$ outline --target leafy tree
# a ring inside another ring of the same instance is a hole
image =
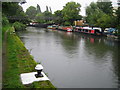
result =
[[[46,11],[42,12],[44,13],[40,12],[42,13],[37,13],[35,19],[37,22],[44,23],[51,23],[53,20],[53,16],[51,12],[49,12],[48,7],[47,5],[46,7]],[[37,5],[37,12],[40,11],[40,7],[41,6]],[[50,8],[50,10],[51,10],[51,9]]]
[[[51,14],[52,12],[51,7],[49,7]]]
[[[104,12],[98,20],[97,18],[97,23],[95,24],[103,28],[107,27],[111,27],[111,25],[113,20],[110,18],[112,17],[106,14]]]
[[[21,18],[26,18],[26,14],[24,13],[23,8],[19,5],[19,3],[16,2],[4,2],[2,3],[2,12],[5,16],[8,17],[8,18],[10,22],[14,22],[14,20],[11,19],[11,17],[16,17],[17,19],[16,20],[19,18],[19,20],[18,21],[21,20]],[[21,17],[21,18],[20,17]]]
[[[31,20],[34,20],[37,13],[37,11],[35,7],[33,6],[30,6],[28,9],[27,7],[26,14]]]
[[[3,27],[4,25],[8,25],[9,23],[9,21],[5,15],[3,13],[2,18],[2,23]]]
[[[54,12],[54,15],[57,16],[62,17],[62,10],[58,10]]]
[[[116,12],[117,17],[115,18],[117,18],[116,23],[117,21],[117,27],[119,31],[120,34],[120,7],[118,7],[118,10]]]
[[[46,6],[46,11],[49,12],[48,6]]]
[[[25,30],[26,27],[27,26],[19,22],[15,22],[14,24],[13,22],[13,25],[16,31],[23,30]]]
[[[44,12],[43,13],[44,18],[46,22],[46,23],[52,21],[53,17],[52,13],[47,11],[46,11]]]
[[[63,18],[66,23],[70,25],[72,25],[75,20],[80,19],[81,19],[80,15],[79,14],[81,5],[79,3],[73,2],[68,2],[66,5],[66,7],[65,5],[62,11]]]
[[[44,13],[39,13],[38,15],[37,13],[35,20],[36,18],[36,21],[40,23],[44,23],[45,22],[44,18],[45,18],[43,14]]]
[[[107,3],[104,2],[104,4],[102,5],[103,2],[99,2],[96,3],[92,2],[86,9],[86,16],[87,14],[86,20],[89,24],[89,25],[102,27],[104,29],[107,27],[115,27],[116,22],[114,21],[116,20],[115,15],[114,17],[111,11],[113,9],[108,10],[111,5],[107,5],[105,8],[105,4],[109,4],[111,4],[107,2]],[[103,10],[104,7],[105,10]],[[109,11],[104,11],[107,10]],[[101,4],[102,6],[100,6]]]
[[[3,13],[7,16],[25,16],[23,9],[20,5],[17,5],[20,3],[14,2],[15,3],[11,2],[3,2],[2,5],[2,13]]]
[[[92,26],[99,26],[98,22],[97,24],[99,18],[101,18],[101,15],[102,17],[104,13],[102,11],[98,10],[95,11],[95,12],[87,17],[88,19],[89,24]],[[102,24],[102,23],[101,22],[101,24]]]
[[[97,9],[98,11],[98,7],[96,3],[92,2],[91,3],[88,7],[87,5],[86,12],[86,14],[87,16],[92,15]]]
[[[41,13],[41,9],[39,5],[37,3],[37,14],[40,13]]]
[[[58,10],[54,12],[54,22],[57,24],[63,24],[63,19],[62,10]]]
[[[113,11],[112,2],[109,0],[105,1],[107,0],[98,0],[97,4],[98,8],[104,12],[104,13],[112,15]]]
[[[16,14],[17,13],[18,3],[16,1],[15,3],[9,2],[3,2],[2,5],[2,13],[4,13],[4,15],[8,16],[12,16]]]
[[[96,3],[92,2],[88,7],[87,5],[86,12],[86,16],[87,14],[86,21],[90,23],[89,24],[93,26],[94,25],[96,24],[97,20],[97,19],[101,17],[101,14],[103,14],[101,10],[99,10]]]

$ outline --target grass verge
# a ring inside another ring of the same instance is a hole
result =
[[[21,40],[20,40],[16,34],[10,34],[10,32],[8,32],[7,35],[7,44],[6,49],[7,47],[6,51],[7,49],[6,57],[7,55],[6,69],[4,73],[3,71],[3,88],[52,88],[56,89],[55,88],[50,81],[36,82],[33,83],[29,85],[23,85],[20,79],[20,74],[23,73],[31,72],[35,71],[34,68],[35,67],[37,63],[34,61],[32,57],[28,51],[25,47]],[[15,29],[13,28],[9,28],[9,31]]]

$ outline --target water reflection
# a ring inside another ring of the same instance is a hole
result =
[[[120,70],[118,64],[118,43],[113,41],[111,41],[104,37],[101,37],[83,34],[77,33],[66,32],[54,30],[50,30],[37,28],[30,27],[24,32],[18,32],[19,35],[27,48],[32,50],[31,52],[37,62],[42,62],[43,65],[45,69],[43,70],[48,73],[50,78],[55,86],[59,88],[114,88],[118,87],[120,79],[120,74],[118,73]]]
[[[76,35],[71,32],[67,32],[61,33],[61,31],[56,32],[60,34],[59,35],[61,39],[61,45],[63,46],[64,50],[68,55],[67,56],[71,57],[69,58],[76,56],[77,52],[78,54],[79,46],[79,41],[78,43],[79,39]]]

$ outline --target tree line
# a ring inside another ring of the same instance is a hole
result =
[[[90,24],[88,25],[94,26],[98,26],[104,29],[110,27],[114,27],[115,29],[115,27],[120,29],[120,7],[117,8],[119,9],[114,9],[112,5],[112,2],[108,0],[108,2],[105,2],[105,0],[98,0],[98,2],[94,3],[93,1],[88,7],[87,5],[86,12],[86,21]]]
[[[79,20],[84,19],[89,26],[95,26],[100,27],[104,30],[106,28],[111,27],[120,29],[120,7],[117,8],[119,9],[114,9],[113,5],[112,7],[112,2],[109,0],[108,1],[107,3],[106,0],[99,0],[96,2],[91,2],[91,4],[90,5],[86,7],[86,15],[85,17],[79,14],[81,10],[81,5],[78,3],[74,2],[70,2],[66,3],[66,4],[63,8],[62,10],[58,10],[54,12],[54,14],[52,14],[52,12],[48,10],[48,8],[46,5],[46,11],[42,13],[40,9],[40,7],[41,6],[37,5],[37,8],[36,8],[32,6],[27,9],[26,13],[30,18],[32,13],[32,12],[37,12],[35,13],[34,14],[31,19],[37,21],[37,22],[46,23],[54,23],[62,25],[74,25],[74,21],[77,20]],[[29,13],[30,11],[31,13]],[[32,10],[34,11],[31,11]]]
[[[26,24],[25,26],[26,22],[28,22],[28,18],[26,16],[25,12],[24,12],[22,7],[20,6],[18,2],[3,2],[2,5],[2,26],[5,27],[10,26],[14,26],[15,30],[25,30]]]
[[[81,5],[79,3],[73,2],[68,2],[64,7],[62,10],[58,10],[53,13],[55,14],[52,14],[52,11],[50,6],[49,9],[47,5],[46,7],[46,11],[42,12],[41,11],[40,7],[37,3],[37,7],[31,6],[26,10],[26,14],[29,18],[30,19],[37,22],[42,23],[48,23],[46,24],[52,23],[66,25],[73,25],[74,20],[79,20],[83,18],[81,17],[83,16],[79,15]]]
[[[26,12],[24,12],[22,7],[18,4],[20,3],[14,3],[10,2],[2,3],[2,9],[3,23],[6,23],[5,20],[9,16],[19,16],[26,17],[27,21],[32,21],[42,23],[51,24],[56,23],[54,24],[67,25],[74,25],[74,21],[76,20],[80,20],[84,19],[88,25],[92,26],[96,26],[100,27],[104,29],[108,27],[114,27],[120,29],[120,7],[117,7],[119,8],[114,10],[114,9],[110,0],[107,1],[109,2],[105,2],[105,0],[99,0],[96,2],[91,2],[91,4],[90,5],[86,7],[86,15],[84,18],[83,16],[79,14],[81,10],[81,4],[77,3],[72,1],[67,3],[66,4],[63,8],[62,10],[58,10],[53,13],[51,7],[46,6],[46,11],[42,12],[40,7],[37,3],[37,7],[31,6],[28,8],[27,8]],[[18,22],[22,22],[24,23],[24,19],[23,22],[22,20]]]

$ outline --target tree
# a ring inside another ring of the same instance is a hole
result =
[[[16,20],[22,22],[27,21],[26,15],[23,10],[23,9],[19,4],[18,2],[3,2],[2,5],[2,12],[4,15],[5,16],[8,18],[9,22],[15,22]],[[26,18],[26,21],[25,19],[23,20],[22,18]],[[13,20],[13,18],[14,18],[14,19]]]
[[[97,21],[96,25],[97,25],[104,29],[107,27],[111,27],[113,19],[112,21],[111,16],[108,15],[104,13],[101,14],[103,15],[99,16],[101,17],[97,19]]]
[[[116,16],[117,14],[116,18],[117,20],[116,19],[117,25],[117,26],[119,34],[120,34],[120,7],[118,2],[118,8],[116,12]]]
[[[44,13],[39,13],[35,16],[37,17],[35,18],[37,22],[42,23],[46,22],[45,21],[44,18],[45,18],[43,14]]]
[[[48,6],[46,6],[46,11],[49,12]]]
[[[37,3],[37,14],[40,13],[41,13],[41,9],[39,5]]]
[[[63,24],[63,19],[62,10],[58,10],[54,12],[54,22],[57,24]]]
[[[33,6],[29,6],[31,7],[27,8],[26,12],[26,16],[27,14],[28,16],[31,20],[34,20],[37,13],[37,11],[35,7]]]
[[[89,25],[91,25],[91,26],[98,26],[102,28],[105,29],[106,27],[115,27],[115,24],[116,22],[115,21],[116,19],[115,19],[115,16],[113,16],[112,12],[109,10],[109,11],[105,11],[105,10],[108,10],[108,7],[106,7],[106,9],[105,9],[105,7],[103,7],[101,6],[101,9],[100,6],[99,6],[100,4],[102,4],[103,2],[102,3],[101,2],[99,3],[99,2],[95,3],[93,2],[86,8],[86,15],[87,15],[86,20],[89,23]],[[104,8],[105,10],[102,9]],[[105,5],[102,5],[105,6]],[[106,3],[104,2],[104,3]],[[107,3],[108,4],[108,3]],[[99,4],[99,5],[98,4]]]
[[[81,5],[79,3],[73,2],[68,2],[66,5],[66,7],[65,5],[62,11],[63,18],[66,24],[67,23],[68,25],[72,25],[75,20],[80,19],[81,19],[81,16],[79,14]]]
[[[58,10],[54,12],[54,15],[57,16],[62,17],[62,10]]]
[[[2,17],[2,26],[8,25],[9,23],[9,21],[7,17],[3,14]]]
[[[3,13],[7,16],[12,16],[16,14],[18,6],[18,3],[16,1],[15,3],[9,2],[3,2],[2,5],[2,13]]]
[[[25,14],[22,7],[20,6],[18,2],[3,2],[2,5],[2,13],[7,16],[25,16]]]
[[[88,7],[87,5],[86,12],[86,16],[87,14],[86,20],[89,24],[93,26],[94,25],[97,23],[97,19],[100,18],[100,17],[102,13],[101,9],[100,11],[99,8],[98,9],[97,4],[93,2],[91,2],[91,3]]]
[[[44,18],[46,22],[46,23],[52,21],[53,16],[51,12],[45,11],[44,13],[43,11]]]
[[[113,11],[112,2],[109,0],[105,1],[107,0],[98,0],[97,5],[99,9],[103,11],[103,12],[107,14],[112,15]]]
[[[52,12],[51,7],[49,7],[51,14]]]
[[[97,9],[98,11],[98,7],[96,3],[92,2],[91,3],[88,7],[87,5],[86,12],[86,14],[87,16],[92,15]]]

